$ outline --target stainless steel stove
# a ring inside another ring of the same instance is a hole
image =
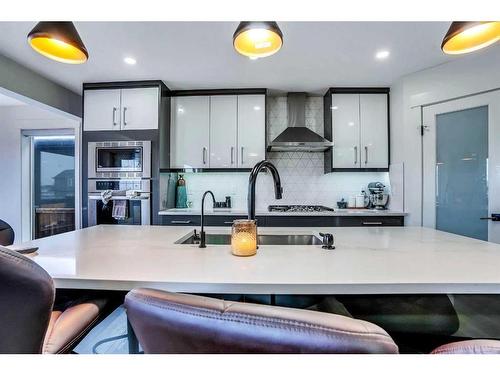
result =
[[[334,209],[332,208],[327,207],[319,205],[271,205],[269,206],[268,207],[268,211],[271,212],[317,212],[330,211],[334,211]]]

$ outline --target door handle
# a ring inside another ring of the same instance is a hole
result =
[[[203,147],[202,152],[202,156],[204,166],[206,163],[206,147]]]
[[[190,224],[191,222],[191,220],[173,220],[172,219],[171,224]]]
[[[235,147],[231,146],[230,153],[231,153],[230,158],[231,156],[231,164],[234,164],[234,148]]]
[[[354,146],[354,164],[357,164],[358,160],[358,155],[357,148],[358,150],[357,146]]]
[[[243,166],[244,162],[244,148],[242,145],[241,150],[241,163]]]
[[[363,147],[365,148],[365,164],[369,163],[368,162],[368,146]]]
[[[113,126],[116,126],[117,125],[116,118],[116,114],[117,108],[115,107],[113,107],[113,117],[112,122],[113,120]]]
[[[125,126],[127,125],[126,118],[126,113],[127,107],[124,107],[123,110],[123,125]]]
[[[491,217],[481,217],[480,220],[485,220],[500,221],[500,214],[492,214]]]

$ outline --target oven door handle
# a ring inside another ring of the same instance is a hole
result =
[[[149,200],[151,196],[147,195],[141,195],[139,196],[132,197],[124,196],[114,196],[109,200]],[[99,195],[89,195],[88,198],[90,200],[100,200],[103,198]]]

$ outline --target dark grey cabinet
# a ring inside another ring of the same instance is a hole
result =
[[[404,226],[404,216],[371,216],[257,216],[258,225],[264,227],[365,227],[388,226]],[[200,215],[161,215],[161,225],[197,226],[201,224]],[[245,219],[247,216],[206,215],[205,221],[207,226],[231,226],[233,221],[239,219]]]

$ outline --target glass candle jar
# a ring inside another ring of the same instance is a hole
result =
[[[234,220],[232,227],[231,242],[232,254],[238,256],[251,256],[256,254],[257,246],[257,226],[255,220]]]

